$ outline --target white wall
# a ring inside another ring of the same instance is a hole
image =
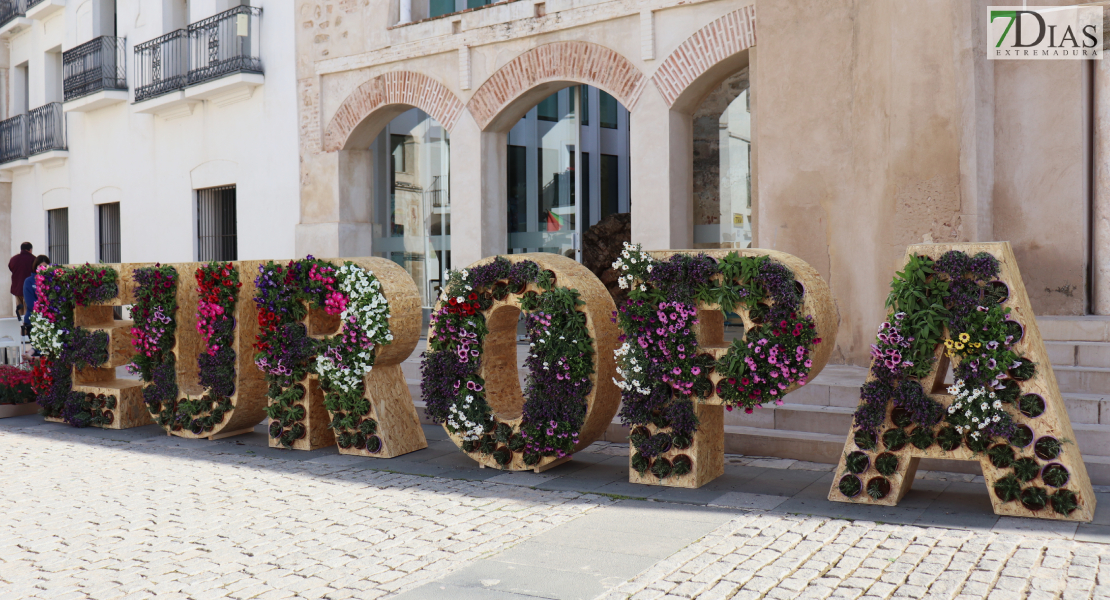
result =
[[[204,101],[190,116],[171,120],[134,111],[130,101],[85,113],[67,112],[69,156],[64,165],[52,167],[37,166],[12,176],[12,248],[26,239],[34,243],[37,253],[46,251],[45,209],[69,206],[70,262],[95,262],[97,258],[95,203],[118,199],[121,205],[122,258],[124,262],[189,261],[195,259],[195,187],[233,183],[237,185],[238,259],[292,259],[294,252],[294,229],[299,220],[299,189],[293,34],[293,3],[286,0],[254,0],[253,5],[262,7],[262,57],[266,79],[250,99],[222,107]],[[30,108],[42,105],[48,96],[46,51],[63,42],[66,50],[88,40],[78,34],[77,3],[71,3],[45,26],[38,21],[11,40],[12,65],[30,61]],[[128,83],[134,98],[134,46],[165,33],[163,10],[184,0],[118,0],[118,35],[127,39]],[[240,2],[236,0],[189,0],[190,22],[206,18]],[[107,34],[108,19],[95,19],[96,36]]]

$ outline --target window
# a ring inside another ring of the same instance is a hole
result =
[[[527,232],[527,146],[509,145],[507,153],[507,173],[508,211],[509,233]]]
[[[225,186],[214,188],[197,190],[198,202],[198,260],[203,262],[214,261],[233,261],[238,259],[237,249],[236,186]]]
[[[98,205],[99,219],[99,263],[121,263],[120,204],[116,203]]]
[[[619,104],[617,100],[609,94],[599,89],[599,114],[600,124],[601,128],[618,129],[618,124]]]
[[[611,214],[619,213],[619,156],[603,154],[600,157],[600,201],[601,219]]]
[[[537,105],[537,116],[539,120],[555,122],[559,121],[558,100],[558,92],[546,98]]]
[[[455,0],[429,0],[429,17],[432,18],[455,12]]]
[[[589,126],[589,86],[581,85],[578,88],[581,95],[580,108],[581,106],[581,126]]]
[[[411,173],[410,168],[413,162],[412,157],[413,148],[415,144],[413,136],[395,134],[390,136],[390,140],[391,146],[390,150],[393,158],[393,169],[395,173]]]
[[[68,208],[47,210],[48,255],[52,263],[61,265],[69,263],[68,226]]]
[[[469,10],[469,8],[476,8],[484,6],[490,4],[494,0],[467,0],[466,6]]]

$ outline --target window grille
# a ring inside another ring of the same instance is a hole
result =
[[[104,263],[121,263],[120,203],[110,203],[99,205],[99,262]]]
[[[197,191],[198,199],[198,260],[202,262],[217,261],[238,261],[237,246],[236,186],[215,187]]]
[[[47,211],[48,256],[50,257],[52,264],[64,265],[69,263],[68,216],[68,208],[61,208]]]

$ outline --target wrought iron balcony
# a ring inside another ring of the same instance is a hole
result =
[[[64,90],[64,100],[68,102],[105,90],[127,90],[125,58],[125,38],[102,36],[65,52],[63,56]]]
[[[0,0],[0,28],[18,17],[25,17],[28,6],[28,0]]]
[[[52,151],[64,151],[68,149],[66,134],[65,114],[61,102],[52,102],[29,111],[27,118],[27,126],[29,141],[29,152],[30,156]]]
[[[29,154],[27,115],[21,114],[0,122],[0,165],[22,159],[27,158]]]
[[[26,4],[28,9],[32,8],[37,5],[45,1],[46,0],[28,0]]]
[[[260,55],[260,25],[261,8],[248,6],[238,6],[229,10],[204,20],[189,25],[189,62],[188,85],[194,85],[236,73],[263,73]]]
[[[188,30],[180,29],[135,46],[135,68],[136,78],[135,101],[139,102],[160,96],[170,92],[183,89],[188,79]]]
[[[222,13],[136,46],[136,83],[135,102],[140,102],[172,92],[237,73],[263,74],[260,52],[261,34],[260,27],[261,7],[238,6]]]

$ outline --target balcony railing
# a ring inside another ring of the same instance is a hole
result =
[[[28,157],[28,139],[27,114],[21,114],[0,122],[0,165]]]
[[[25,17],[28,6],[28,0],[0,0],[0,27],[8,23],[18,17]]]
[[[52,102],[29,111],[27,118],[27,128],[29,132],[29,152],[31,156],[51,151],[63,151],[68,149],[67,145],[65,121],[65,115],[61,102]]]
[[[135,101],[139,102],[184,88],[187,80],[188,70],[188,36],[186,30],[177,30],[146,42],[135,46],[135,63],[136,80]]]
[[[63,57],[64,87],[64,98],[66,102],[106,90],[127,90],[125,58],[125,38],[102,36],[65,52]]]
[[[235,73],[263,73],[260,51],[261,34],[260,27],[261,7],[239,6],[222,13],[136,46],[136,103]]]
[[[45,1],[46,0],[28,0],[27,3],[27,8],[29,9]]]
[[[188,26],[189,38],[189,62],[188,85],[194,85],[236,73],[262,73],[262,63],[260,57],[260,26],[261,7],[239,6]]]

